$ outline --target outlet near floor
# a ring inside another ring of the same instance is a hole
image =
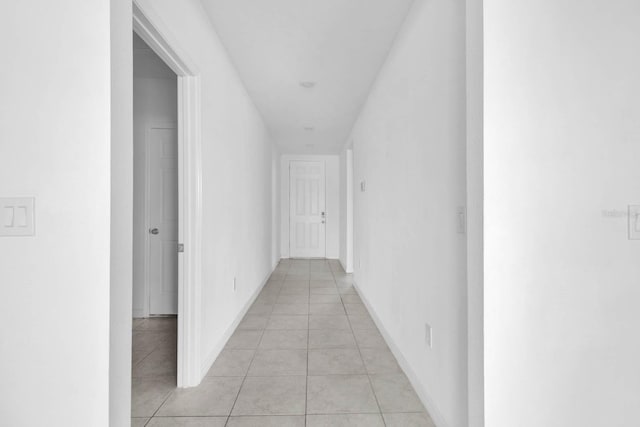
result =
[[[431,348],[433,347],[433,342],[432,327],[427,323],[425,323],[425,342],[428,347]]]

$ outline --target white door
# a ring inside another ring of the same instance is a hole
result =
[[[177,250],[178,238],[178,157],[177,131],[175,126],[165,126],[149,128],[148,139],[148,191],[149,258],[148,262],[149,294],[149,311],[151,315],[158,315],[177,314],[178,280],[178,254]]]
[[[325,246],[326,221],[325,198],[325,162],[309,161],[291,161],[290,166],[290,256],[302,258],[322,258],[326,257]]]

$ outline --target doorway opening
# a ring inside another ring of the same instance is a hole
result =
[[[178,201],[177,76],[140,37],[133,33],[133,115],[134,137],[134,219],[133,306],[134,318],[177,315],[178,281]]]
[[[185,62],[175,42],[164,36],[161,22],[152,22],[134,2],[133,8],[134,51],[135,63],[134,78],[150,75],[146,82],[139,78],[134,84],[134,109],[142,106],[138,121],[134,120],[134,143],[136,147],[134,158],[134,212],[134,242],[138,241],[139,248],[134,247],[134,291],[134,316],[148,318],[155,315],[175,317],[159,323],[170,330],[169,322],[174,321],[175,360],[168,362],[174,364],[176,377],[174,386],[189,387],[198,385],[202,377],[199,346],[200,322],[199,296],[200,292],[202,208],[201,196],[200,79],[193,66]],[[153,94],[145,100],[155,105],[144,105],[138,95]],[[144,370],[134,370],[134,374],[144,375]],[[140,327],[144,321],[136,321],[134,327]]]
[[[132,358],[131,363],[134,394],[151,381],[162,381],[167,389],[175,388],[177,373],[178,256],[178,152],[177,129],[177,76],[147,44],[134,31],[133,39],[133,214],[133,302]],[[135,405],[131,415],[139,415],[139,405]]]

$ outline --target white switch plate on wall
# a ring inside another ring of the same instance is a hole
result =
[[[640,240],[640,205],[628,205],[628,236],[629,240]]]
[[[36,200],[32,197],[24,197],[22,198],[0,198],[0,236],[31,236],[35,235],[35,214],[34,209]]]

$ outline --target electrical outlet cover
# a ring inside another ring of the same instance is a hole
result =
[[[433,341],[432,328],[429,324],[425,323],[425,341],[428,347],[431,348],[433,347]]]

